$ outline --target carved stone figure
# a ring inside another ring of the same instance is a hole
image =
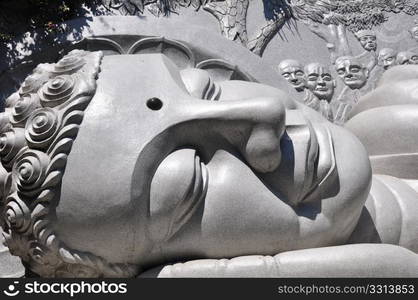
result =
[[[319,104],[318,103],[319,108],[318,111],[321,112],[324,117],[333,122],[333,114],[332,109],[330,103],[334,95],[336,85],[336,81],[332,77],[330,69],[318,63],[312,63],[305,66],[306,82],[306,86],[318,100]]]
[[[320,102],[318,98],[307,88],[306,76],[303,65],[299,61],[288,59],[281,62],[278,67],[279,71],[284,79],[294,88],[297,93],[295,97],[297,101],[303,103],[317,111],[320,111]]]
[[[368,69],[357,59],[353,57],[345,56],[346,57],[341,57],[336,60],[335,66],[337,73],[347,87],[353,90],[357,90],[362,88],[366,85],[369,73]]]
[[[299,62],[295,60],[291,59],[288,59],[281,62],[278,67],[280,72],[284,79],[286,79],[294,89],[298,92],[302,92],[305,90],[306,82],[306,77],[304,71],[303,65]]]
[[[415,25],[409,29],[409,33],[412,39],[416,41],[417,43],[418,41],[418,23],[416,19],[415,24]],[[418,49],[418,47],[413,47],[415,48],[410,49],[410,51],[417,51]]]
[[[403,52],[399,52],[396,59],[397,64],[399,65],[418,64],[418,54],[411,51],[401,51]]]
[[[22,96],[0,117],[3,121],[0,154],[3,167],[1,197],[6,242],[12,254],[19,256],[34,273],[48,277],[69,277],[198,276],[304,276],[418,276],[418,246],[417,193],[410,185],[395,177],[372,175],[368,155],[363,146],[351,132],[329,122],[317,113],[275,88],[250,81],[223,79],[214,81],[209,69],[202,69],[191,60],[185,64],[181,53],[194,53],[187,46],[175,41],[165,41],[174,47],[166,54],[153,51],[105,56],[100,52],[74,50],[43,72],[36,85],[40,87]],[[341,59],[341,74],[353,89],[361,88],[366,70],[349,59],[349,65]],[[197,258],[208,259],[171,267],[163,264]]]
[[[383,68],[385,70],[387,70],[392,67],[396,65],[397,52],[394,50],[390,48],[384,48],[379,51],[378,59],[379,63]]]
[[[360,97],[364,94],[368,87],[366,86],[369,74],[369,69],[365,66],[355,57],[346,56],[344,57],[339,57],[336,61],[335,65],[336,71],[341,80],[344,82],[345,86],[337,99],[338,105],[335,118],[337,124],[342,124],[346,121],[350,111],[359,101]]]
[[[377,46],[377,41],[376,32],[369,30],[360,30],[355,33],[355,35],[361,45],[365,51],[361,54],[356,57],[359,60],[369,69],[369,73],[373,71],[377,64],[378,60],[376,52]]]
[[[377,47],[376,39],[376,35],[374,31],[368,30],[361,30],[357,32],[356,31],[355,35],[358,40],[363,48],[367,51],[369,52],[376,51]]]
[[[306,85],[308,89],[312,91],[312,92],[318,99],[326,101],[330,103],[333,97],[336,85],[336,81],[332,77],[330,69],[318,63],[311,63],[305,67],[306,81]]]
[[[417,40],[418,40],[418,24],[416,24],[411,28],[410,28],[409,32],[411,36],[412,39]]]

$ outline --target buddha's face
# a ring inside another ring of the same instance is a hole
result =
[[[377,48],[376,36],[372,34],[368,34],[360,37],[358,39],[363,48],[368,51],[375,51]]]
[[[359,61],[352,57],[345,57],[337,59],[335,64],[336,70],[339,76],[349,88],[354,89],[359,89],[363,87],[367,83],[368,75],[367,67],[366,69]]]
[[[279,71],[280,69],[281,74],[291,85],[296,91],[301,92],[305,89],[306,79],[303,67],[299,62],[291,60],[287,60],[282,62],[279,66]]]
[[[386,70],[390,68],[395,65],[396,65],[396,59],[397,53],[393,49],[385,48],[386,49],[382,49],[379,53],[378,59],[381,66]]]
[[[332,77],[329,69],[316,63],[306,66],[305,71],[307,75],[307,88],[316,96],[321,100],[325,100],[329,102],[331,101],[334,94],[335,86],[336,84]]]
[[[371,175],[368,157],[360,142],[347,131],[328,122],[315,112],[295,102],[279,90],[259,84],[240,81],[219,82],[215,88],[206,71],[191,69],[181,72],[167,58],[160,54],[144,55],[124,55],[104,57],[97,83],[97,91],[85,113],[82,125],[70,153],[62,182],[61,197],[56,213],[54,227],[61,240],[72,248],[93,253],[111,262],[128,262],[148,266],[174,260],[195,257],[230,257],[247,254],[273,254],[288,250],[324,246],[344,243],[355,226],[368,193]],[[213,88],[223,91],[218,101],[210,101],[191,96],[191,91],[209,91]],[[116,78],[124,78],[118,84],[114,84]]]

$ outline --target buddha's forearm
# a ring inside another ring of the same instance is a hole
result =
[[[145,272],[139,277],[268,277],[388,277],[418,277],[418,255],[402,247],[384,244],[356,244],[350,245],[293,251],[279,254],[275,256],[246,256],[229,259],[204,259],[163,266]]]

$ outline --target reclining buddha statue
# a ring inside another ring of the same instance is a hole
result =
[[[191,50],[178,42],[166,40],[173,51],[131,51],[127,54],[109,55],[100,51],[73,50],[55,64],[40,64],[25,81],[19,90],[7,99],[6,111],[1,114],[0,154],[1,158],[1,209],[5,242],[10,252],[20,257],[27,270],[42,277],[306,277],[418,276],[418,194],[411,184],[418,177],[405,180],[393,176],[373,174],[368,153],[357,137],[347,129],[331,123],[314,110],[292,99],[279,89],[252,81],[250,77],[217,58],[198,64],[183,59]]]

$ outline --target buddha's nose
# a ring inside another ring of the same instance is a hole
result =
[[[264,97],[235,101],[208,101],[196,100],[183,102],[182,105],[176,105],[177,113],[181,115],[181,120],[176,127],[181,131],[175,134],[180,135],[185,144],[195,144],[202,147],[209,141],[221,144],[226,142],[235,147],[256,171],[264,173],[270,172],[274,170],[279,166],[281,159],[280,140],[285,128],[285,118],[286,112],[284,104],[279,99],[275,98]]]

